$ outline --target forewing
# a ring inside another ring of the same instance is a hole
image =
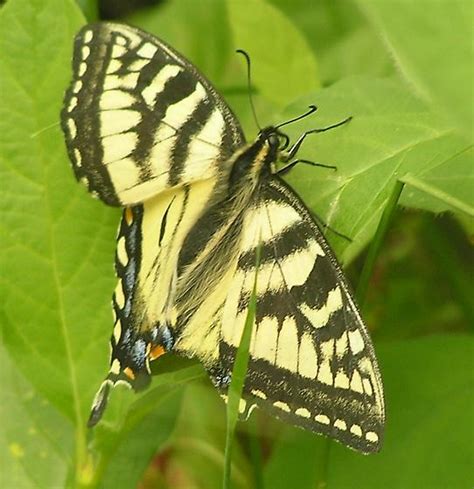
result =
[[[242,248],[235,276],[231,284],[222,313],[220,351],[220,362],[211,368],[214,381],[222,390],[226,388],[245,320],[255,273],[255,252],[258,242],[261,247],[261,257],[257,277],[257,302],[255,323],[250,348],[250,358],[244,390],[245,411],[256,405],[293,424],[333,437],[347,445],[363,452],[377,451],[382,443],[384,420],[384,404],[381,380],[371,341],[339,266],[308,210],[292,190],[275,178],[263,191],[259,198],[247,212],[244,222]]]
[[[244,141],[242,130],[231,110],[211,85],[192,64],[159,39],[135,28],[111,23],[88,24],[76,35],[73,59],[73,80],[66,93],[61,119],[69,155],[77,179],[84,183],[92,193],[110,205],[126,206],[142,202],[165,189],[215,176],[219,171],[220,163],[228,159]]]

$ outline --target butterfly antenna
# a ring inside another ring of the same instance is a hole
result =
[[[251,63],[250,58],[247,52],[241,49],[237,49],[236,52],[244,56],[246,60],[247,66],[247,77],[248,91],[249,101],[255,122],[259,130],[261,131],[261,127],[257,119],[255,107],[253,101],[251,87]]]
[[[318,110],[316,105],[310,105],[308,111],[298,116],[279,124],[279,125],[275,126],[275,129],[277,129],[305,118],[307,117]]]

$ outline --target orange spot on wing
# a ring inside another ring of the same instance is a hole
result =
[[[135,379],[135,375],[133,371],[130,367],[126,367],[123,371],[126,376],[133,380]]]
[[[155,346],[151,351],[149,355],[150,360],[154,360],[156,359],[165,353],[166,353],[166,351],[163,346],[159,345],[157,346]]]
[[[124,212],[124,215],[127,225],[130,225],[133,221],[133,215],[132,211],[130,207],[127,207]]]

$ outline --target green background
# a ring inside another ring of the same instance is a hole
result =
[[[273,124],[300,113],[310,104],[318,105],[319,113],[287,129],[292,138],[304,130],[331,124],[351,115],[353,119],[345,128],[308,138],[299,156],[338,167],[336,172],[303,166],[294,169],[287,179],[325,223],[351,238],[349,242],[328,231],[328,238],[356,287],[369,245],[397,181],[405,184],[399,204],[374,265],[363,311],[375,342],[386,392],[387,414],[386,442],[380,454],[363,456],[324,438],[286,426],[257,411],[247,423],[239,423],[233,449],[231,484],[236,488],[468,488],[473,486],[474,400],[472,269],[473,204],[472,113],[473,102],[472,3],[467,0],[241,0],[175,0],[142,9],[128,9],[118,21],[134,24],[161,37],[194,62],[228,100],[241,121],[249,141],[257,134],[248,103],[245,66],[234,50],[243,47],[252,58],[253,93],[260,124]],[[225,408],[199,365],[169,357],[159,362],[151,389],[139,396],[117,389],[104,420],[92,433],[85,426],[92,397],[106,370],[112,318],[109,304],[114,282],[112,265],[119,212],[92,199],[73,179],[58,122],[63,94],[71,76],[72,37],[85,22],[101,15],[95,2],[64,0],[10,0],[0,9],[0,117],[1,255],[0,487],[24,489],[70,487],[221,488],[226,430]]]

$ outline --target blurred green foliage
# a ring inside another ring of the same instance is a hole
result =
[[[473,328],[472,237],[473,232],[472,97],[472,6],[468,0],[397,0],[169,0],[121,19],[160,36],[193,61],[231,103],[250,140],[256,132],[248,101],[245,68],[234,48],[245,48],[252,58],[253,90],[260,123],[269,124],[300,113],[310,102],[319,105],[318,115],[291,128],[290,136],[352,116],[350,125],[307,141],[301,157],[337,165],[337,173],[298,167],[287,177],[308,204],[327,224],[352,238],[351,243],[328,231],[328,237],[356,285],[365,256],[363,251],[372,238],[395,182],[405,182],[399,208],[373,270],[364,312],[375,341],[387,396],[387,437],[381,454],[365,457],[321,437],[288,427],[256,411],[249,422],[239,424],[233,451],[232,483],[235,488],[461,488],[473,486]],[[2,304],[0,478],[1,487],[28,488],[79,487],[210,488],[221,487],[226,429],[225,407],[199,365],[170,357],[157,362],[152,388],[138,397],[127,391],[116,391],[104,420],[92,434],[84,426],[92,398],[106,369],[111,319],[109,300],[114,281],[112,267],[118,213],[89,198],[72,177],[58,123],[62,97],[69,80],[73,36],[82,24],[97,17],[99,10],[93,0],[9,0],[0,10],[0,166],[2,174],[1,289]]]

